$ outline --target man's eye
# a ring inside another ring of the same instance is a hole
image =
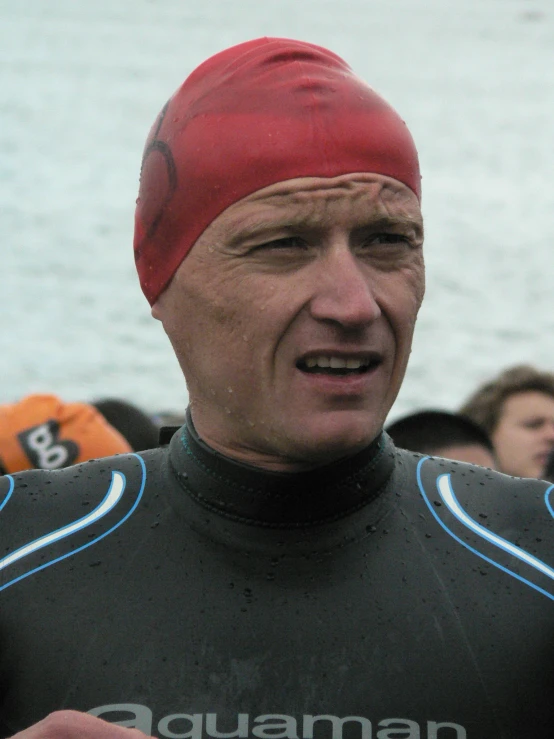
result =
[[[255,249],[274,250],[279,251],[289,249],[307,249],[307,243],[298,237],[282,237],[284,238],[274,240],[258,245]]]
[[[393,245],[399,244],[406,245],[411,245],[411,242],[409,238],[401,234],[393,233],[381,233],[377,234],[373,234],[366,239],[365,244],[369,246],[382,245],[386,245],[388,244]]]

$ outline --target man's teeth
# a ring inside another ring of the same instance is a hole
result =
[[[350,369],[359,369],[364,366],[368,366],[370,362],[355,358],[344,358],[336,357],[323,356],[319,357],[311,357],[306,359],[305,362],[307,368],[317,368]]]

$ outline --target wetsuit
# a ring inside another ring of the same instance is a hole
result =
[[[0,479],[0,710],[3,734],[8,736],[58,708],[74,708],[163,737],[290,737],[324,739],[540,739],[554,736],[554,563],[552,487],[545,482],[516,480],[481,468],[396,450],[386,434],[353,458],[310,472],[292,475],[266,472],[222,458],[185,428],[175,434],[166,448],[94,461],[56,472],[32,471]]]

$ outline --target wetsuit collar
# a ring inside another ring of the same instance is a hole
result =
[[[188,411],[186,424],[172,437],[170,445],[170,464],[183,490],[204,508],[234,520],[271,527],[303,527],[336,520],[362,508],[375,499],[392,473],[394,466],[394,449],[387,435],[382,433],[372,444],[352,457],[309,471],[298,473],[284,473],[268,471],[232,460],[209,447],[198,436]]]

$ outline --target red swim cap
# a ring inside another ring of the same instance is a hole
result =
[[[164,107],[151,130],[144,151],[135,219],[134,251],[141,287],[151,305],[156,301],[200,235],[214,219],[235,202],[271,184],[301,177],[333,177],[348,173],[368,172],[386,175],[406,184],[420,199],[420,176],[417,152],[408,129],[398,114],[334,53],[309,43],[275,38],[264,38],[237,45],[208,59],[193,72]]]

